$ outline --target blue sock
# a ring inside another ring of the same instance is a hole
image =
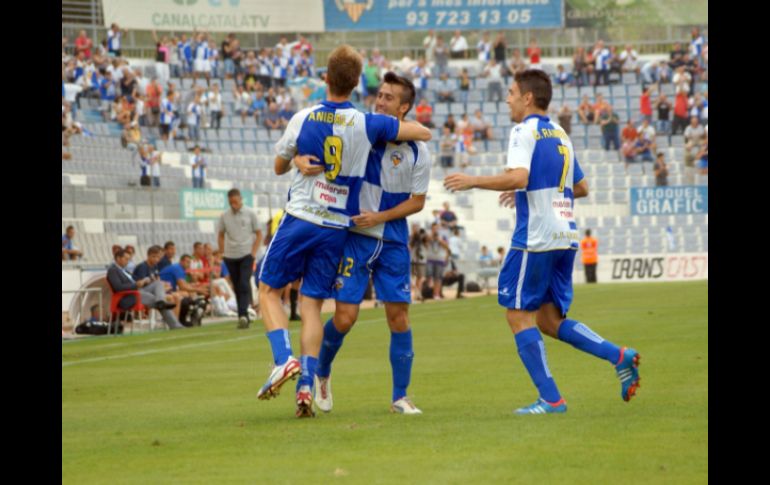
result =
[[[333,318],[330,318],[324,326],[324,332],[322,344],[318,360],[317,376],[322,377],[329,377],[331,370],[331,364],[343,343],[346,333],[341,333],[334,327]]]
[[[304,385],[310,386],[312,389],[314,382],[314,377],[316,374],[316,370],[318,363],[318,359],[308,355],[301,355],[300,360],[302,371],[296,387],[297,391]]]
[[[268,332],[266,335],[270,342],[271,347],[274,359],[275,365],[281,365],[285,363],[292,354],[291,344],[290,343],[288,329],[278,329]]]
[[[392,398],[393,402],[407,395],[407,388],[410,382],[412,362],[414,357],[413,348],[412,332],[411,329],[401,333],[397,333],[391,332],[390,355],[390,360],[392,369],[393,391]]]
[[[518,349],[518,353],[539,393],[541,398],[550,403],[555,403],[561,401],[561,396],[553,379],[546,361],[546,354],[543,340],[538,328],[530,328],[515,334],[515,338]]]
[[[620,360],[620,349],[617,345],[605,340],[581,322],[567,319],[563,321],[558,330],[558,336],[559,340],[566,342],[578,349],[600,358],[608,361],[614,365]]]

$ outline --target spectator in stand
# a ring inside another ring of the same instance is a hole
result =
[[[491,102],[494,101],[499,102],[504,100],[503,92],[503,82],[504,66],[496,62],[493,58],[484,69],[481,75],[488,79],[487,86],[487,101]]]
[[[124,129],[121,136],[121,141],[123,146],[133,152],[137,151],[141,142],[141,131],[136,122],[133,122],[124,124]]]
[[[233,94],[235,102],[234,106],[235,112],[241,116],[242,122],[246,123],[245,122],[246,117],[250,116],[249,111],[252,101],[251,97],[247,91],[243,86],[235,86]]]
[[[673,47],[672,51],[670,53],[670,59],[671,61],[675,61],[682,58],[686,52],[686,51],[682,46],[681,42],[676,42]]]
[[[468,95],[470,88],[471,81],[470,80],[469,74],[466,68],[463,68],[460,74],[459,81],[459,102],[463,103],[467,103]]]
[[[683,91],[676,93],[674,104],[674,117],[672,129],[672,135],[683,133],[688,123],[688,100],[687,93]]]
[[[578,107],[578,116],[583,124],[592,124],[595,120],[593,107],[590,102],[588,95],[584,94],[582,98],[581,102]]]
[[[456,30],[450,42],[450,54],[452,59],[461,59],[465,58],[469,46],[465,37],[461,35],[460,30]]]
[[[509,66],[510,66],[509,70],[513,76],[514,75],[519,72],[527,69],[527,65],[526,62],[522,56],[520,49],[514,48],[512,52],[512,57]]]
[[[485,64],[492,60],[492,44],[490,40],[488,32],[483,32],[482,36],[478,42],[476,47],[477,53],[477,59]]]
[[[439,42],[439,37],[435,33],[434,29],[430,29],[427,34],[423,41],[423,47],[425,50],[424,56],[427,62],[433,62],[436,48]]]
[[[206,101],[208,105],[208,109],[212,120],[211,127],[219,131],[221,124],[221,119],[223,115],[223,105],[219,85],[218,83],[214,83],[206,95]]]
[[[456,140],[452,132],[448,126],[444,126],[442,136],[439,143],[440,151],[440,164],[445,173],[448,168],[454,167],[454,157]]]
[[[176,253],[176,249],[174,241],[167,241],[163,247],[163,256],[159,261],[157,267],[158,271],[162,271],[166,267],[172,264]]]
[[[261,123],[260,120],[265,114],[267,110],[268,106],[264,92],[261,90],[256,90],[253,100],[246,110],[245,115],[254,116],[256,126],[260,126]]]
[[[573,70],[573,74],[576,80],[577,86],[586,86],[589,84],[587,63],[585,49],[582,47],[577,47],[572,59]]]
[[[571,73],[565,71],[563,65],[559,64],[557,67],[557,72],[554,76],[554,84],[557,84],[563,86],[567,85],[571,86],[575,85],[574,78]]]
[[[434,51],[435,57],[435,66],[436,74],[440,76],[443,74],[448,74],[448,61],[450,53],[449,48],[445,43],[442,37],[437,37],[436,43]],[[426,55],[426,61],[428,60]]]
[[[201,105],[201,95],[197,93],[194,96],[193,101],[188,105],[186,110],[187,116],[188,138],[196,142],[200,140],[200,129],[202,108]]]
[[[196,144],[194,148],[194,153],[190,158],[190,163],[192,170],[192,174],[193,188],[198,188],[202,189],[205,188],[205,176],[207,164],[205,159],[202,155],[200,146]]]
[[[284,126],[278,108],[278,103],[272,102],[269,106],[268,112],[265,116],[264,123],[265,127],[269,130],[281,130]]]
[[[147,186],[160,187],[160,168],[161,158],[159,153],[155,151],[151,144],[144,146],[140,146],[139,151],[141,172],[140,183],[141,186]]]
[[[612,46],[614,47],[610,47],[609,70],[608,81],[608,85],[610,82],[610,78],[612,74],[617,74],[618,83],[622,81],[622,75],[623,71],[622,67],[623,63],[620,57],[617,46]]]
[[[596,102],[592,105],[594,123],[598,123],[598,118],[602,111],[604,111],[610,108],[609,104],[601,93],[596,95]]]
[[[638,133],[632,119],[630,117],[624,127],[621,134],[621,138],[624,143],[629,140],[633,142],[637,139]]]
[[[640,71],[639,60],[639,56],[637,52],[630,44],[626,44],[624,50],[620,53],[619,58],[622,64],[622,72],[632,72],[636,74],[638,83]]]
[[[604,42],[601,39],[597,41],[592,55],[595,63],[595,85],[609,85],[609,64],[611,55],[609,50],[604,46]]]
[[[427,127],[434,128],[435,126],[432,120],[433,109],[429,104],[426,98],[422,98],[419,103],[415,109],[416,115],[416,120]]]
[[[449,202],[444,202],[443,205],[444,210],[440,213],[441,226],[450,229],[454,229],[457,225],[458,220],[456,215],[450,208]]]
[[[287,127],[290,120],[294,115],[296,111],[292,108],[294,103],[292,98],[288,98],[286,102],[284,103],[282,108],[279,112],[281,119],[281,123],[284,129]]]
[[[161,138],[164,140],[168,140],[170,134],[172,134],[172,129],[175,117],[174,111],[175,93],[176,92],[170,91],[161,103],[160,110],[161,110],[160,117],[160,128]]]
[[[232,57],[232,45],[231,43],[235,36],[234,33],[229,33],[221,43],[220,48],[221,56],[223,64],[225,79],[233,79],[235,74],[235,66]]]
[[[571,135],[572,112],[567,104],[563,104],[558,113],[557,117],[559,125],[561,126],[567,135]]]
[[[424,301],[422,286],[426,276],[427,256],[429,238],[424,229],[418,228],[420,227],[413,223],[411,236],[409,244],[410,248],[410,253],[412,264],[412,275],[415,277],[414,288],[417,292],[417,300]]]
[[[428,236],[426,256],[427,262],[427,285],[433,289],[433,299],[440,300],[444,271],[450,256],[449,248],[446,242],[440,237],[438,224],[433,223],[431,227],[431,232]]]
[[[479,267],[478,277],[483,281],[483,285],[486,291],[488,295],[490,288],[488,280],[497,277],[500,269],[492,254],[488,250],[487,246],[481,246],[481,253],[478,259]]]
[[[123,29],[123,30],[120,29],[117,23],[112,23],[110,30],[107,31],[107,35],[108,51],[111,56],[116,57],[122,57],[121,44],[122,36],[127,34],[127,30]]]
[[[526,54],[529,59],[529,69],[541,69],[541,50],[537,43],[537,39],[533,37],[530,39],[529,46],[527,49]]]
[[[428,87],[428,80],[431,76],[430,71],[427,66],[424,59],[419,59],[417,65],[412,68],[411,73],[412,78],[416,91],[416,100],[422,100]]]
[[[580,243],[581,253],[582,251],[581,259],[584,267],[586,283],[597,283],[596,271],[598,260],[598,242],[595,238],[591,236],[591,230],[587,229],[585,232],[585,237]]]
[[[89,59],[93,56],[91,50],[93,46],[93,41],[87,35],[86,30],[80,30],[79,34],[75,41],[75,55],[78,56],[82,53],[85,59]]]
[[[653,169],[655,177],[655,186],[668,186],[668,170],[663,152],[658,152],[656,156],[656,160],[654,164]]]
[[[481,111],[477,109],[475,112],[474,117],[470,122],[470,124],[473,130],[473,137],[477,140],[489,140],[493,139],[493,133],[491,124],[486,120]]]
[[[101,104],[100,110],[105,120],[106,121],[110,119],[111,106],[115,99],[117,92],[117,88],[116,84],[112,78],[111,72],[107,71],[103,75],[99,85]]]
[[[73,242],[75,235],[75,231],[74,227],[70,225],[66,228],[65,233],[62,237],[62,260],[73,260],[82,259],[83,253],[81,250],[74,246]]]
[[[602,144],[605,151],[610,151],[610,145],[613,146],[612,150],[620,150],[619,123],[619,116],[613,110],[611,106],[609,106],[601,111],[598,117],[598,124],[600,125],[602,133]]]
[[[684,131],[684,135],[685,145],[684,149],[685,177],[687,183],[691,185],[694,184],[694,177],[696,164],[707,134],[705,129],[699,122],[698,117],[690,117],[690,123]]]
[[[695,95],[688,99],[688,105],[689,113],[690,117],[696,117],[703,123],[707,122],[708,115],[707,114],[707,108],[708,104],[704,100],[700,93],[696,93]]]
[[[687,96],[691,91],[691,84],[693,80],[692,75],[686,70],[684,65],[677,68],[672,80],[675,86],[675,93],[684,92]]]
[[[438,101],[443,102],[455,102],[454,93],[457,88],[454,80],[450,81],[446,73],[442,73],[436,90]]]
[[[133,260],[136,251],[133,245],[126,245],[124,250],[129,257],[128,261],[125,267],[129,273],[133,273],[136,266],[136,264]]]
[[[698,161],[697,166],[701,175],[708,175],[708,135],[706,135],[704,139],[703,145],[696,157]]]
[[[505,252],[505,248],[501,246],[497,248],[497,262],[498,266],[502,267],[505,261],[506,254]]]
[[[651,95],[652,87],[648,86],[649,87],[645,88],[640,98],[640,107],[641,119],[646,120],[651,123],[652,121],[652,112]]]
[[[506,50],[507,46],[504,32],[499,32],[496,37],[492,47],[493,49],[493,57],[499,65],[503,66],[505,71],[504,75],[508,76],[507,75],[507,69],[505,68],[506,60]]]
[[[456,131],[456,123],[453,114],[449,114],[443,126],[445,128],[449,128],[450,131],[453,135]]]
[[[147,111],[149,123],[150,126],[158,126],[160,121],[160,107],[163,93],[163,89],[157,77],[154,77],[146,89],[146,99],[145,108]]]
[[[671,128],[670,113],[673,107],[669,100],[667,98],[665,94],[661,93],[657,100],[655,101],[654,106],[657,109],[658,115],[657,132],[664,134],[671,134]]]

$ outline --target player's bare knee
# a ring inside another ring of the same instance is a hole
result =
[[[386,314],[389,327],[392,332],[399,333],[405,332],[409,330],[408,306],[404,305],[392,305],[386,304]]]
[[[334,315],[333,323],[336,329],[340,332],[345,333],[349,331],[353,327],[357,320],[358,313],[356,310],[344,308],[345,309],[338,308]]]

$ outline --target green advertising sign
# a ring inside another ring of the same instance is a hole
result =
[[[227,190],[209,189],[184,189],[180,191],[180,206],[183,219],[217,219],[223,212],[229,208],[227,197]],[[251,208],[255,207],[253,200],[253,192],[248,190],[241,190],[241,194],[245,205]]]

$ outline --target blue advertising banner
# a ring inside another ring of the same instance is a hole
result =
[[[549,28],[561,28],[564,24],[564,0],[324,0],[325,31],[374,31],[397,30],[426,30],[430,29],[443,30],[483,30]]]
[[[669,186],[667,187],[632,187],[630,197],[631,215],[665,215],[688,214],[708,214],[708,186]]]

